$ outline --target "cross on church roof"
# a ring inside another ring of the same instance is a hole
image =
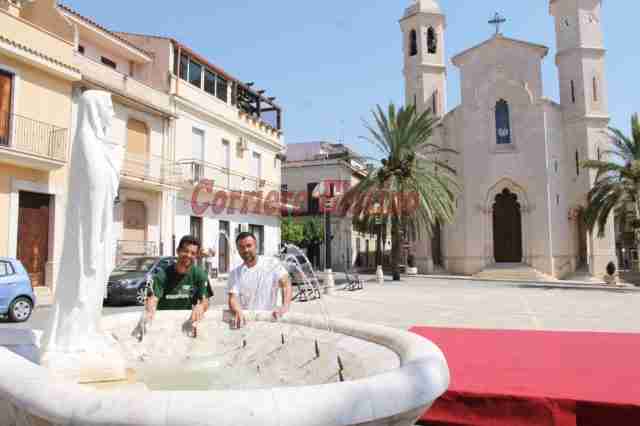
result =
[[[500,25],[506,22],[507,20],[497,12],[496,12],[492,20],[488,21],[489,24],[497,26],[496,27],[496,35],[500,34]]]

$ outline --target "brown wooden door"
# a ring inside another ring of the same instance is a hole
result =
[[[496,201],[493,207],[494,256],[497,263],[517,263],[522,262],[522,230],[520,206],[517,200],[517,195],[513,194],[506,188],[502,193],[496,196]]]
[[[11,133],[10,127],[11,119],[12,89],[13,78],[10,74],[0,71],[0,145],[9,145],[9,137]]]
[[[49,215],[50,197],[49,195],[26,192],[19,192],[19,212],[17,258],[22,262],[30,277],[33,286],[45,286],[45,268],[48,258]]]

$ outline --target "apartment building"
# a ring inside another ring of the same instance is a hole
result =
[[[172,195],[180,183],[180,170],[174,165],[172,130],[176,120],[170,95],[165,91],[154,88],[152,78],[156,59],[154,55],[76,11],[64,6],[59,6],[59,10],[74,27],[77,37],[74,48],[75,64],[81,71],[82,79],[74,84],[72,99],[74,117],[76,116],[79,97],[85,89],[96,89],[110,91],[116,112],[109,136],[126,146],[119,193],[114,209],[117,263],[133,256],[170,254],[172,245]]]
[[[171,129],[175,142],[173,156],[182,171],[182,182],[174,197],[173,234],[179,239],[182,235],[191,234],[200,237],[204,246],[216,249],[218,270],[223,274],[242,261],[234,253],[234,237],[241,231],[251,231],[257,236],[259,252],[265,255],[277,255],[280,242],[279,214],[267,214],[259,208],[260,200],[270,193],[278,195],[281,185],[281,164],[285,147],[282,132],[282,111],[273,97],[267,96],[264,90],[255,90],[252,83],[243,83],[189,47],[171,38],[125,33],[118,33],[120,37],[152,54],[154,59],[150,74],[151,85],[170,96],[176,117]],[[230,199],[237,196],[243,199],[232,206]],[[249,200],[250,208],[243,208],[244,200]]]
[[[367,168],[360,156],[342,144],[326,142],[288,143],[286,160],[283,171],[283,190],[292,195],[290,197],[298,200],[302,207],[299,211],[291,212],[291,216],[296,218],[313,217],[324,219],[324,214],[319,199],[312,194],[317,185],[323,182],[347,182],[350,187],[356,186],[361,179],[366,176]],[[345,268],[375,268],[376,236],[359,232],[353,227],[351,217],[347,216],[330,215],[332,239],[331,254],[331,270],[344,272]],[[308,250],[309,259],[318,267],[325,269],[325,245]],[[304,194],[304,198],[298,198],[299,194]]]
[[[66,202],[65,188],[70,149],[72,107],[71,96],[73,86],[82,78],[74,58],[74,28],[57,9],[55,1],[43,0],[35,2],[16,0],[0,0],[0,256],[18,257],[27,269],[38,294],[49,294],[54,290],[57,266],[62,248],[64,209]]]

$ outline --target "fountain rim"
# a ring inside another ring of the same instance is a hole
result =
[[[135,418],[135,425],[191,425],[194,413],[200,413],[218,424],[268,425],[275,412],[279,414],[273,424],[289,425],[284,419],[291,419],[290,425],[300,424],[300,413],[318,414],[317,401],[330,401],[330,405],[321,410],[324,422],[314,419],[313,424],[357,424],[398,416],[431,405],[448,387],[450,379],[448,366],[441,350],[429,340],[404,330],[345,319],[330,318],[328,322],[333,332],[344,334],[384,346],[396,353],[400,360],[400,367],[384,373],[350,381],[302,386],[247,390],[167,391],[135,391],[136,398],[146,403],[131,404],[132,395],[117,389],[100,391],[78,384],[53,380],[46,369],[0,346],[0,399],[5,399],[39,417],[52,422],[68,422],[71,418],[73,424],[96,425],[108,423],[125,424]],[[328,319],[318,316],[288,312],[280,321],[284,323],[326,330]],[[102,317],[104,330],[133,325],[140,315],[136,311]],[[270,312],[254,311],[245,313],[249,321],[273,322]],[[158,311],[161,320],[184,319],[184,311]],[[222,321],[223,310],[212,310],[207,315],[209,321]],[[54,399],[49,396],[58,394],[59,398]]]

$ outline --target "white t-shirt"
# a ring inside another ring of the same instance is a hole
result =
[[[227,290],[228,293],[237,295],[242,309],[253,310],[272,310],[278,305],[278,281],[288,273],[279,260],[274,258],[266,258],[262,256],[258,256],[257,264],[251,268],[247,267],[244,263],[231,271],[228,281]]]

